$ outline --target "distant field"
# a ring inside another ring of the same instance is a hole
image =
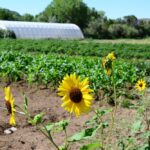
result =
[[[97,43],[120,43],[135,44],[150,44],[150,38],[146,38],[144,39],[122,39],[108,40],[95,40],[91,39],[93,40],[89,39],[86,39],[80,42],[90,42],[91,41]]]
[[[150,39],[137,40],[133,40],[133,41],[128,39],[126,40],[49,40],[40,40],[10,39],[2,39],[4,40],[0,40],[0,51],[11,51],[9,50],[15,51],[28,52],[33,53],[56,54],[62,54],[69,55],[74,56],[72,55],[79,56],[90,56],[103,57],[107,55],[109,53],[113,51],[119,57],[117,58],[130,59],[137,59],[150,60]],[[148,41],[145,44],[144,41]]]

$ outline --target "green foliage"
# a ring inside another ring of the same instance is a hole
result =
[[[141,130],[142,126],[142,120],[139,120],[135,122],[132,127],[132,133],[137,133]]]
[[[27,13],[23,15],[22,18],[23,21],[33,21],[34,20],[34,16],[30,15],[32,14]]]
[[[5,38],[3,39],[7,38],[11,38],[15,39],[16,37],[15,33],[13,31],[7,30],[1,30],[0,28],[0,39],[3,38],[1,39]]]
[[[0,20],[15,20],[16,21],[21,20],[21,15],[18,13],[14,11],[8,10],[9,9],[0,8]]]
[[[81,150],[97,150],[102,147],[100,143],[101,142],[92,142],[92,143],[85,145],[84,146],[79,149]]]
[[[118,24],[114,24],[110,25],[108,30],[110,33],[111,38],[130,38],[128,37],[132,38],[136,38],[138,35],[138,30],[133,27],[129,26],[125,24],[126,25]]]
[[[59,131],[59,132],[66,129],[66,128],[69,124],[69,121],[67,120],[61,120],[61,121],[54,123],[50,123],[44,127],[47,127],[45,129],[50,132],[53,130],[54,131]]]
[[[112,83],[111,79],[107,76],[103,70],[101,63],[101,59],[96,57],[78,57],[80,56],[73,57],[69,57],[66,55],[44,55],[44,54],[32,56],[33,55],[21,53],[21,52],[10,51],[8,52],[0,52],[0,78],[5,81],[17,81],[22,80],[27,81],[31,84],[36,82],[39,83],[46,85],[50,85],[56,87],[58,84],[60,80],[62,80],[65,75],[68,74],[75,72],[82,77],[88,76],[90,80],[91,84],[91,87],[96,91],[100,89],[103,89],[107,91]],[[125,85],[123,84],[127,82],[134,83],[137,79],[136,70],[135,66],[129,63],[121,61],[119,61],[114,65],[116,66],[115,75],[115,79],[116,85],[121,88]]]
[[[103,39],[107,38],[109,33],[105,22],[104,23],[103,18],[98,18],[96,19],[92,19],[89,23],[87,27],[84,31],[86,36],[89,37],[95,38],[98,39]]]
[[[28,112],[28,100],[25,94],[24,97],[24,108],[23,109],[25,114],[29,113]]]
[[[120,147],[120,150],[127,150],[125,149],[132,150],[138,150],[139,147],[136,143],[136,139],[135,141],[134,137],[130,137],[126,138],[126,137],[122,139],[119,139],[118,146],[119,149]]]
[[[131,100],[127,99],[123,99],[121,103],[121,106],[124,108],[130,108],[131,104],[132,106]]]
[[[129,59],[135,57],[133,58],[142,59],[150,59],[149,50],[150,52],[150,45],[148,44],[130,44],[120,43],[116,44],[110,43],[95,43],[92,41],[87,42],[68,40],[25,40],[19,39],[15,40],[11,39],[7,39],[3,40],[0,40],[0,51],[6,50],[10,51],[11,50],[15,51],[30,52],[42,53],[49,54],[47,53],[53,54],[51,53],[62,54],[72,55],[89,56],[94,56],[101,57],[105,56],[110,52],[114,51],[118,58],[122,58]],[[143,65],[138,66],[144,68],[146,64],[146,66],[150,66],[149,63],[144,61]],[[137,62],[137,60],[134,61]]]
[[[80,26],[81,29],[83,29],[87,24],[89,18],[88,17],[88,8],[85,3],[84,4],[82,0],[75,0],[77,1],[71,0],[53,0],[50,5],[48,5],[44,11],[39,15],[44,17],[41,18],[41,19],[45,18],[46,23],[47,22],[51,21],[54,16],[57,22],[66,23],[66,22],[70,23],[74,23]],[[40,17],[38,16],[37,16],[38,18]]]
[[[70,142],[75,142],[87,139],[94,137],[96,133],[99,128],[99,126],[95,126],[97,127],[89,128],[85,129],[80,132],[79,132],[75,134],[70,138],[67,140]]]
[[[123,16],[125,17],[123,18],[125,23],[130,26],[131,26],[135,27],[138,23],[138,19],[135,17],[137,16],[131,15],[127,16]]]
[[[42,123],[42,118],[44,114],[42,111],[41,113],[36,115],[32,118],[31,117],[28,121],[28,123],[32,125],[36,125],[40,123]]]

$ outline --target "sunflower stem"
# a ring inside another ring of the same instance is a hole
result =
[[[116,86],[115,81],[114,70],[112,66],[112,80],[113,86],[114,98],[114,102],[115,106],[111,114],[111,125],[109,131],[109,133],[107,143],[109,141],[112,135],[113,130],[115,122],[116,113],[117,109],[117,101],[116,90]]]
[[[57,150],[60,150],[56,143],[54,141],[50,132],[51,131],[48,131],[46,127],[42,122],[42,125],[47,133],[47,134],[41,129],[39,128],[42,134],[46,136],[51,142]]]
[[[65,137],[65,149],[67,150],[69,145],[68,141],[68,137],[66,128],[64,129]]]

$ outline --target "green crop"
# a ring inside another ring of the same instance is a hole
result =
[[[87,42],[68,40],[32,40],[14,39],[7,39],[3,40],[0,40],[0,51],[6,50],[10,51],[11,50],[26,52],[31,52],[42,53],[49,54],[47,53],[72,55],[89,56],[95,56],[102,57],[113,51],[121,58],[132,59],[130,58],[145,59],[150,59],[150,44],[136,44],[116,43],[96,43],[92,41]]]
[[[8,51],[3,51],[5,52],[0,52],[0,76],[1,80],[6,81],[17,81],[22,80],[26,81],[31,84],[34,83],[38,83],[46,85],[50,85],[54,87],[58,85],[59,81],[63,79],[63,77],[67,74],[73,73],[75,72],[83,78],[84,77],[89,77],[91,84],[92,87],[95,91],[99,89],[103,89],[107,90],[112,83],[111,84],[111,79],[107,76],[102,67],[101,62],[101,58],[97,57],[89,57],[60,55],[56,55],[48,54],[49,55],[41,54],[33,55],[20,52],[12,51],[6,52]],[[129,62],[125,62],[122,60],[115,62],[115,78],[116,86],[121,87],[123,87],[126,82],[133,83],[137,80],[138,76],[142,77],[145,75],[145,71],[139,71],[139,68]]]

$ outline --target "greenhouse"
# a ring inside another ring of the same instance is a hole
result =
[[[27,38],[34,39],[54,38],[67,39],[83,39],[84,37],[82,32],[78,26],[74,24],[62,23],[48,23],[36,22],[32,22],[14,21],[4,21],[0,20],[0,29],[5,30],[13,31],[15,34],[17,39],[18,38],[24,38],[29,39]]]

